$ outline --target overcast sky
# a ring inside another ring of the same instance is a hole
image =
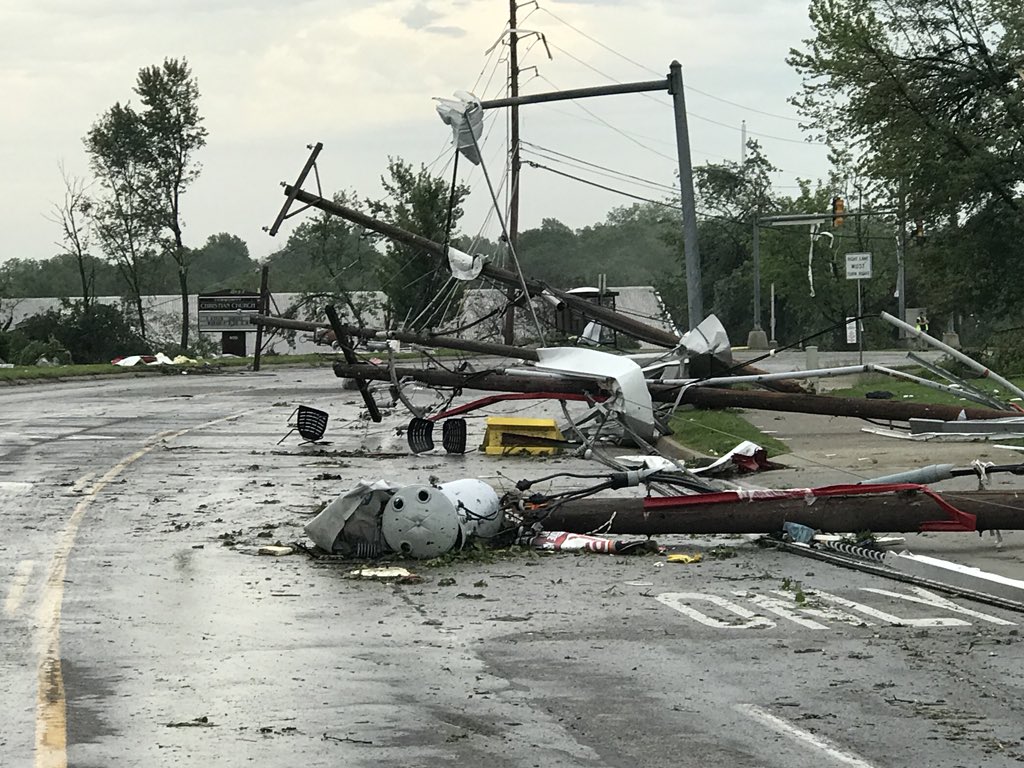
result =
[[[391,155],[450,174],[450,131],[437,116],[432,99],[463,89],[494,99],[505,87],[504,45],[485,53],[504,33],[509,5],[502,0],[175,0],[0,0],[0,94],[0,259],[54,256],[58,229],[46,218],[63,194],[60,163],[73,175],[89,175],[81,139],[95,120],[115,102],[132,100],[137,70],[171,57],[186,57],[198,79],[209,144],[201,151],[202,174],[183,201],[187,244],[198,247],[213,233],[228,232],[242,237],[258,259],[282,246],[292,223],[274,240],[260,230],[271,223],[283,199],[279,182],[294,180],[313,141],[325,143],[319,166],[325,192],[354,189],[360,197],[381,197],[379,178]],[[534,37],[521,43],[523,93],[657,79],[675,58],[683,64],[694,163],[740,158],[742,119],[781,172],[779,186],[826,175],[825,148],[803,143],[795,112],[786,102],[800,83],[783,59],[809,32],[805,0],[597,0],[577,2],[544,0],[521,4],[519,28],[545,33],[552,59]],[[659,94],[606,97],[522,108],[523,158],[641,196],[662,199],[669,191],[612,176],[579,160],[664,185],[673,185],[677,168],[670,96]],[[633,201],[527,165],[522,176],[521,229],[536,227],[547,216],[577,228],[601,221],[610,209]],[[463,162],[461,178],[474,187],[461,231],[496,238],[499,232],[482,175]],[[484,149],[488,171],[497,185],[503,173],[505,118],[494,109]]]

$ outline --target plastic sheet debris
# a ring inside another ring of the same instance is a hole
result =
[[[621,541],[592,535],[571,533],[560,531],[549,531],[532,536],[528,536],[526,543],[536,549],[544,551],[581,551],[611,554],[625,554],[641,551],[657,551],[657,543],[649,540],[631,541]]]
[[[160,351],[155,355],[134,355],[114,358],[111,362],[114,365],[125,367],[131,367],[139,364],[150,365],[175,365],[175,361],[170,358]]]
[[[805,544],[810,543],[814,538],[816,533],[815,529],[808,526],[792,522],[785,522],[783,525],[783,531],[793,542]]]
[[[743,441],[710,465],[692,470],[693,474],[722,475],[734,472],[749,473],[783,468],[783,465],[768,460],[766,450],[752,441]]]
[[[674,553],[667,556],[666,561],[672,563],[691,564],[700,563],[703,559],[703,555],[700,553],[689,554],[683,553]]]

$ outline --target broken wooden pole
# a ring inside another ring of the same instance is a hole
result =
[[[683,392],[680,403],[709,408],[728,408],[732,407],[898,421],[907,421],[911,418],[934,418],[949,421],[957,419],[962,411],[968,419],[989,419],[1006,417],[1004,412],[994,410],[925,403],[832,397],[815,395],[736,390],[713,387],[691,386]],[[595,382],[563,376],[533,374],[516,375],[490,371],[477,374],[463,374],[440,370],[400,366],[394,371],[399,379],[407,378],[434,386],[508,392],[537,392],[552,391],[579,394],[605,393]],[[339,361],[333,365],[337,377],[391,380],[389,367],[366,364],[349,364]],[[675,402],[680,388],[651,381],[647,384],[655,402]]]
[[[903,492],[814,498],[811,504],[808,496],[751,500],[731,494],[709,494],[685,497],[672,497],[630,498],[590,498],[565,502],[545,515],[539,509],[529,521],[539,520],[545,529],[582,533],[598,530],[608,534],[637,535],[700,534],[763,534],[781,532],[786,521],[829,532],[913,532],[936,529],[933,524],[953,523],[954,519],[929,494],[911,490]],[[974,517],[974,525],[954,530],[1024,530],[1024,491],[966,491],[938,494],[965,515]]]
[[[490,263],[485,263],[480,276],[517,289],[524,287],[529,295],[553,297],[581,315],[642,341],[669,349],[679,346],[680,338],[676,333],[651,326],[634,318],[590,301],[575,294],[550,287],[536,280],[522,279],[517,273],[500,268]],[[285,196],[339,217],[401,243],[427,251],[442,259],[448,258],[444,245],[373,217],[337,202],[299,189],[295,186],[285,185]],[[794,382],[773,382],[769,388],[785,392],[803,392],[802,388]],[[740,365],[735,367],[737,373],[759,374],[764,372],[750,365]]]
[[[707,408],[741,408],[882,420],[907,421],[911,418],[932,418],[950,421],[960,418],[961,412],[967,420],[1005,418],[1007,412],[991,409],[898,400],[834,397],[822,395],[781,393],[750,390],[737,390],[715,387],[690,386],[683,394],[681,402]],[[674,401],[678,393],[678,387],[651,382],[650,387],[654,401]],[[922,413],[930,413],[934,416],[917,416]]]
[[[535,362],[539,362],[539,357],[535,349],[465,339],[446,336],[436,336],[393,330],[374,329],[342,324],[341,328],[347,336],[380,341],[393,340],[430,347],[439,347],[481,354],[507,357]],[[332,328],[328,324],[257,315],[249,315],[250,324],[314,332],[318,330]]]
[[[337,341],[341,348],[348,364],[357,364],[357,359],[351,346],[348,337],[345,335],[334,305],[327,305],[324,310],[336,335]],[[378,423],[383,420],[378,406],[364,378],[355,377],[356,386],[360,392],[372,421]]]

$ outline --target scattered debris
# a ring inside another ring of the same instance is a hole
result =
[[[257,554],[261,555],[277,557],[285,556],[293,554],[296,550],[292,546],[270,545],[258,547]]]
[[[165,724],[165,727],[172,728],[177,728],[198,727],[202,728],[209,727],[216,727],[215,723],[210,722],[209,717],[204,715],[204,716],[197,717],[192,720],[188,721],[170,722]]]
[[[629,541],[619,541],[598,536],[557,531],[548,531],[540,534],[528,536],[526,543],[536,549],[546,551],[583,551],[612,554],[626,554],[640,552],[655,552],[658,547],[657,543],[649,540]]]
[[[699,563],[703,560],[703,555],[700,553],[689,554],[683,553],[674,553],[667,556],[666,561],[672,563],[690,564]]]
[[[352,570],[347,573],[345,577],[358,580],[391,581],[406,584],[422,583],[423,578],[403,567],[373,567]]]

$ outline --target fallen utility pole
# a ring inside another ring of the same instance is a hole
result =
[[[552,298],[584,315],[613,329],[635,337],[639,340],[667,348],[675,348],[679,343],[679,338],[673,333],[643,323],[603,306],[592,303],[576,295],[549,287],[535,280],[525,279],[525,288],[531,296],[544,296]],[[342,218],[401,243],[424,250],[435,255],[443,262],[447,256],[443,245],[427,238],[374,218],[354,209],[339,203],[288,185],[284,191],[288,197]],[[517,274],[488,263],[483,266],[481,276],[510,287],[520,288],[523,284]]]
[[[982,408],[964,408],[954,405],[860,398],[846,398],[821,395],[780,393],[750,390],[735,390],[716,387],[691,386],[683,394],[682,403],[708,408],[741,408],[881,420],[907,421],[911,418],[932,418],[950,422],[961,417],[961,412],[967,420],[995,419],[1005,418],[1006,412]],[[652,399],[657,402],[673,401],[678,393],[678,387],[651,382]],[[934,416],[917,416],[922,413],[930,413]]]
[[[379,341],[395,340],[405,343],[441,347],[474,353],[514,358],[526,361],[539,362],[539,357],[536,351],[530,348],[470,340],[456,337],[426,335],[394,330],[374,329],[342,324],[341,328],[346,336]],[[249,315],[249,322],[256,325],[313,332],[332,328],[329,324],[258,315]]]
[[[753,500],[731,493],[702,494],[683,497],[616,498],[591,497],[583,500],[567,501],[545,514],[541,509],[535,514],[546,529],[582,533],[600,530],[604,533],[638,535],[772,533],[782,531],[784,522],[793,522],[826,532],[857,532],[866,530],[892,532],[915,532],[923,530],[1015,530],[1024,528],[1024,494],[1013,491],[969,491],[939,495],[954,506],[960,515],[949,514],[927,493],[914,489],[893,493],[840,495],[816,498],[809,504],[810,489],[801,489],[791,498],[768,498]],[[765,494],[783,493],[765,490]]]
[[[680,403],[709,408],[743,408],[884,420],[907,421],[912,418],[930,418],[948,421],[957,419],[962,411],[967,419],[996,419],[1005,417],[1005,412],[949,405],[832,397],[815,395],[736,390],[715,387],[692,385],[683,391]],[[474,374],[463,374],[404,366],[395,368],[395,374],[399,379],[407,378],[433,386],[507,392],[561,392],[573,394],[604,394],[595,382],[563,376],[520,374],[490,371]],[[339,361],[333,367],[336,376],[343,378],[359,378],[391,381],[390,367],[367,364],[349,364]],[[652,380],[648,384],[654,402],[676,402],[680,387],[661,384]]]

